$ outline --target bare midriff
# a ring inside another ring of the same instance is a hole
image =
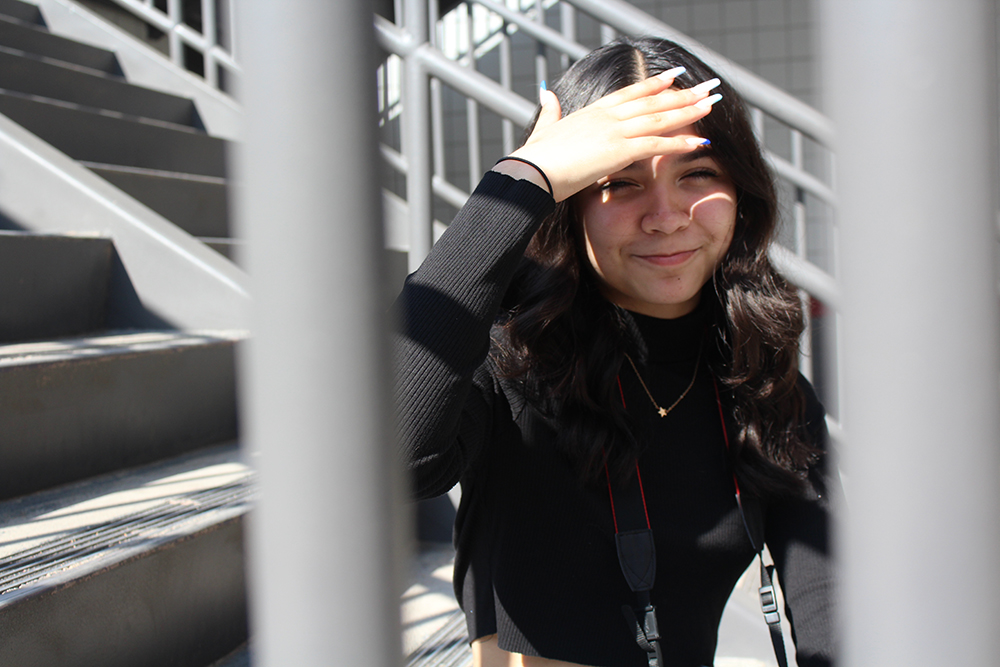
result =
[[[473,655],[473,667],[588,667],[581,664],[509,652],[499,649],[497,635],[491,635],[476,640],[471,644]]]

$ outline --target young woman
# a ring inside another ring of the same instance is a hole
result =
[[[777,217],[775,187],[738,95],[701,61],[670,41],[620,39],[577,62],[551,91],[542,90],[540,108],[526,143],[492,168],[419,270],[410,277],[397,304],[396,393],[402,447],[420,498],[444,493],[461,481],[462,497],[455,528],[455,591],[466,614],[476,665],[712,666],[722,611],[735,582],[766,542],[777,566],[801,667],[832,664],[832,576],[829,544],[824,411],[797,369],[797,341],[803,326],[799,298],[766,259]]]

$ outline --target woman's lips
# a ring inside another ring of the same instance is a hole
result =
[[[637,258],[641,260],[657,266],[674,266],[682,264],[697,252],[696,249],[669,254],[656,254],[636,255]]]

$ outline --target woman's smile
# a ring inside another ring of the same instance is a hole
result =
[[[697,251],[697,249],[684,251],[652,253],[644,254],[633,254],[636,258],[657,266],[679,266],[691,258]]]

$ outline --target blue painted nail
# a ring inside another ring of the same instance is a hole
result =
[[[546,84],[545,80],[542,80],[540,84],[540,87],[542,91],[547,90]]]

